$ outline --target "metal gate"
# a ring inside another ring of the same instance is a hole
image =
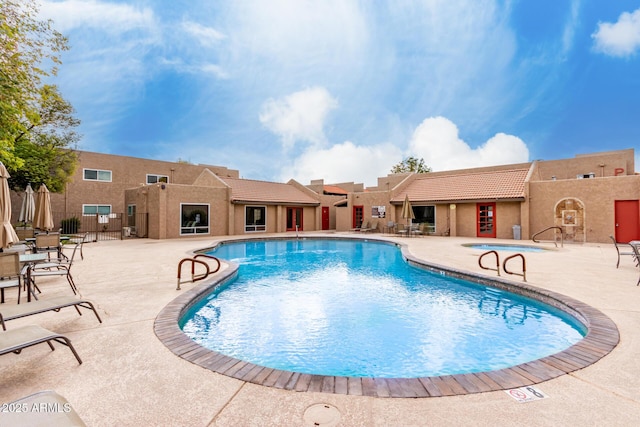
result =
[[[53,212],[54,222],[60,230],[62,234],[72,234],[87,233],[86,241],[93,242],[111,240],[120,240],[124,237],[147,237],[147,214],[136,214],[134,219],[127,217],[124,213],[95,214],[89,215]]]

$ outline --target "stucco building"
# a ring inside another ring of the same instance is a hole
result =
[[[549,229],[541,238],[548,239],[562,231],[565,242],[608,242],[610,234],[623,242],[640,238],[640,175],[635,174],[633,149],[578,155],[572,159],[542,160],[519,164],[418,174],[392,174],[379,178],[376,186],[367,188],[357,183],[326,183],[317,179],[306,186],[294,180],[285,183],[240,179],[238,171],[221,166],[168,162],[80,151],[78,170],[63,194],[53,194],[51,199],[56,223],[73,216],[81,218],[81,231],[122,233],[158,239],[198,235],[236,235],[272,232],[331,230],[349,231],[365,223],[377,231],[387,231],[392,224],[409,222],[402,215],[402,205],[407,197],[412,204],[415,218],[411,222],[420,224],[424,234],[495,238],[513,238],[516,228],[522,238],[528,239],[542,230]],[[19,211],[22,194],[13,194],[14,222]]]
[[[516,225],[522,238],[527,239],[550,227],[561,227],[550,230],[540,238],[549,239],[562,230],[565,242],[610,242],[610,234],[623,242],[640,239],[640,175],[635,174],[634,149],[581,155],[574,158],[548,161],[540,160],[529,163],[409,175],[397,185],[387,189],[385,183],[367,192],[349,194],[347,209],[341,212],[353,226],[359,218],[372,223],[405,222],[400,211],[406,196],[411,201],[416,218],[413,222],[427,223],[427,234],[495,238],[513,238]],[[383,207],[385,214],[383,219],[377,214]]]

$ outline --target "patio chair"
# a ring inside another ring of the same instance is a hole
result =
[[[27,411],[8,411],[0,414],[0,424],[4,425],[23,426],[69,426],[86,427],[86,425],[71,405],[68,400],[54,391],[48,390],[44,390],[19,399],[7,404],[8,407],[17,408],[27,408]],[[38,408],[56,409],[43,411],[31,409]]]
[[[26,228],[16,227],[15,230],[20,242],[25,242],[27,238],[30,239],[34,238],[34,232],[33,228]]]
[[[407,236],[411,235],[409,233],[410,229],[403,224],[402,223],[398,223],[397,225],[396,223],[396,234],[403,236]]]
[[[620,259],[621,255],[626,256],[632,256],[634,259],[636,266],[638,266],[638,259],[636,255],[633,250],[629,251],[621,251],[617,242],[613,235],[610,235],[611,240],[612,240],[614,245],[617,252],[617,261],[616,268],[619,268]],[[630,246],[633,248],[633,245]]]
[[[384,233],[391,234],[395,231],[396,223],[393,221],[388,221],[386,225],[385,227],[384,225],[383,231]]]
[[[37,277],[52,276],[65,276],[74,293],[77,294],[77,288],[71,274],[71,269],[75,255],[82,243],[75,243],[71,256],[64,256],[44,262],[33,264],[29,266],[29,271],[27,272],[27,276],[36,289],[35,278]]]
[[[52,341],[65,345],[70,349],[76,358],[79,364],[83,364],[71,342],[66,336],[50,331],[37,325],[27,325],[12,330],[0,332],[0,355],[11,353],[20,354],[23,349],[46,342],[53,352],[55,350]]]
[[[83,252],[83,244],[88,241],[87,238],[88,234],[89,233],[85,232],[84,233],[80,233],[74,234],[69,236],[68,242],[75,243],[79,243],[80,255],[82,260],[84,259]],[[64,245],[62,247],[64,250]]]
[[[0,303],[5,303],[5,288],[17,287],[18,291],[18,304],[20,303],[20,299],[22,286],[22,273],[19,258],[19,252],[5,253],[0,253]]]
[[[421,223],[419,224],[412,224],[410,227],[410,233],[415,236],[419,235],[423,235],[423,224]]]
[[[34,253],[41,253],[45,252],[50,254],[55,252],[57,257],[60,258],[62,254],[60,235],[59,233],[40,233],[35,235],[35,241],[33,249]]]
[[[639,266],[638,260],[640,260],[640,251],[639,247],[638,242],[635,242],[635,244],[629,243],[631,244],[629,244],[633,252],[634,257],[636,261],[636,266]],[[640,276],[637,283],[637,287],[638,286],[640,285]]]

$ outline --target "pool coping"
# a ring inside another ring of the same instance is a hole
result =
[[[364,240],[374,241],[394,245],[400,248],[406,261],[414,266],[476,283],[500,288],[544,302],[577,318],[587,329],[587,334],[581,341],[560,352],[529,362],[498,370],[472,373],[413,378],[381,378],[330,376],[287,371],[261,366],[227,356],[201,346],[189,338],[179,327],[179,320],[187,310],[196,304],[216,287],[234,279],[238,272],[238,265],[227,262],[227,268],[215,275],[210,281],[206,281],[181,294],[161,310],[154,322],[154,333],[167,348],[181,358],[211,371],[258,385],[299,392],[317,392],[387,398],[422,398],[461,395],[512,389],[537,384],[590,366],[611,352],[619,342],[619,332],[614,322],[601,311],[570,297],[551,291],[497,277],[490,277],[428,262],[412,255],[405,244],[394,241],[367,236]],[[295,240],[294,236],[281,237],[232,239],[220,240],[217,244],[245,241],[268,240]],[[310,236],[302,239],[335,239],[362,240],[364,237],[334,236]]]

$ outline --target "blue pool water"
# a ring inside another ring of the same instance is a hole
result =
[[[238,279],[222,286],[190,310],[180,322],[183,331],[198,343],[220,353],[263,366],[297,372],[327,375],[394,378],[430,376],[494,370],[533,360],[565,349],[581,339],[585,332],[582,325],[563,312],[521,296],[434,273],[407,265],[398,247],[383,243],[329,239],[225,243],[211,254],[240,264]]]
[[[542,252],[548,249],[531,246],[521,245],[499,244],[466,244],[462,246],[469,247],[475,249],[480,249],[486,251],[502,251],[525,252]]]

